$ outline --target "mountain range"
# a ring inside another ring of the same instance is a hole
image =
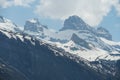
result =
[[[1,16],[0,17],[0,79],[3,80],[49,80],[101,80],[119,80],[120,76],[120,60],[119,62],[120,56],[120,42],[115,42],[112,40],[112,36],[108,30],[102,27],[94,28],[86,23],[79,17],[75,15],[73,15],[64,21],[64,24],[62,28],[58,31],[52,31],[46,26],[42,24],[41,24],[37,18],[30,19],[25,22],[24,29],[22,29],[13,22],[10,20]]]

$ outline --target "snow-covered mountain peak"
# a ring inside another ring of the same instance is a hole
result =
[[[43,29],[46,28],[47,30],[47,27],[41,24],[37,18],[34,18],[32,19],[27,20],[24,26],[24,31],[39,32],[37,33],[42,32],[43,32]]]
[[[64,21],[64,26],[60,31],[71,29],[74,30],[84,30],[88,29],[88,25],[79,17],[75,15],[74,16],[70,16],[69,18]]]
[[[12,21],[2,16],[0,16],[0,23],[14,23]]]
[[[34,19],[29,19],[28,21],[35,24],[40,24],[39,20],[36,18],[32,18]]]
[[[9,31],[16,32],[20,30],[16,24],[15,24],[10,20],[1,16],[0,17],[0,29],[7,31],[11,32]]]
[[[43,30],[42,26],[38,20],[39,19],[34,19],[36,18],[27,20],[24,26],[24,30],[26,31],[39,32],[39,31],[42,32]]]
[[[15,25],[14,22],[13,22],[9,19],[5,18],[7,17],[0,16],[0,23],[11,23]]]

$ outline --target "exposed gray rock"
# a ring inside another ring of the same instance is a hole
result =
[[[79,17],[74,15],[75,16],[70,16],[69,18],[65,20],[64,25],[64,27],[59,31],[67,30],[67,29],[80,30],[78,29],[83,30],[84,30],[88,29],[88,25]]]
[[[104,27],[101,27],[97,28],[97,36],[105,38],[109,40],[112,40],[112,36],[107,29],[103,28]]]
[[[0,22],[3,23],[4,23],[4,19],[1,15],[0,17]]]
[[[73,34],[71,38],[71,40],[75,42],[77,44],[83,47],[90,49],[89,44],[84,40],[80,38],[75,34]]]
[[[39,20],[35,18],[27,21],[26,22],[24,26],[24,30],[26,31],[39,32],[43,32],[43,28],[48,28],[45,26],[40,24]]]

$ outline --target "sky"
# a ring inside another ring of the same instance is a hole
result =
[[[59,30],[59,29],[63,27],[64,20],[70,16],[75,15],[76,15],[83,19],[86,23],[95,28],[101,26],[109,30],[110,32],[113,36],[113,40],[116,41],[120,41],[120,4],[120,0],[0,0],[0,15],[5,17],[11,20],[15,23],[20,26],[24,26],[26,20],[33,18],[37,18],[40,20],[41,24],[43,24],[47,26],[51,29]]]

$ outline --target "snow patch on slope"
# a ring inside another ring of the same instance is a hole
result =
[[[84,48],[81,46],[77,45],[72,41],[67,42],[69,43],[62,44],[58,42],[57,44],[56,42],[56,46],[65,50],[65,51],[78,56],[83,58],[89,61],[96,61],[101,59],[108,60],[112,60],[110,61],[115,60],[116,60],[120,59],[120,56],[113,56],[108,52],[99,48],[94,48],[91,50]],[[76,50],[73,50],[74,49]]]
[[[3,17],[4,21],[5,22],[0,22],[0,29],[7,31],[16,32],[18,32],[16,31],[20,29],[11,21],[10,20]]]
[[[101,40],[110,45],[120,45],[120,42],[116,42],[108,40],[104,38],[100,38]]]
[[[29,21],[32,23],[37,23],[37,20],[35,19],[30,19]]]

